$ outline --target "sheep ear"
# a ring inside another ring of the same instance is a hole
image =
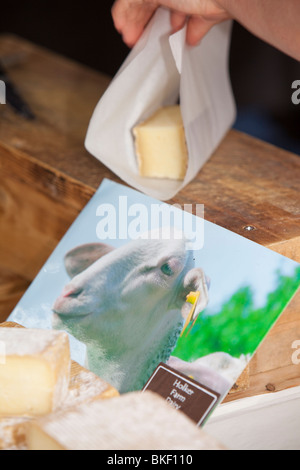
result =
[[[71,279],[78,274],[86,269],[96,261],[107,254],[114,250],[114,248],[108,245],[100,243],[92,243],[88,244],[82,245],[71,250],[65,255],[64,260],[66,270]]]
[[[201,268],[194,268],[187,273],[184,279],[183,288],[183,293],[185,302],[182,308],[182,314],[183,318],[187,318],[188,313],[191,311],[192,306],[190,303],[186,302],[186,298],[190,292],[199,292],[200,294],[193,316],[194,321],[202,311],[207,307],[209,300],[209,296],[208,292],[210,284],[210,281]]]

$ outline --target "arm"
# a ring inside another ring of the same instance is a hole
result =
[[[300,13],[300,0],[222,0],[221,1],[229,15],[241,24],[253,34],[295,59],[300,61],[300,29],[299,25]]]
[[[191,45],[197,44],[214,25],[227,19],[232,18],[241,24],[253,34],[296,59],[300,61],[300,30],[299,26],[300,10],[300,0],[294,0],[163,0],[116,0],[112,10],[113,17],[116,29],[123,35],[123,39],[130,47],[134,45],[142,33],[144,28],[156,10],[160,5],[171,9],[171,23],[173,31],[180,29],[187,21],[187,42]]]

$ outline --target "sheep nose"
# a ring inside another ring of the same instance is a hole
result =
[[[67,297],[75,298],[79,296],[82,293],[83,289],[78,287],[78,288],[73,287],[69,286],[66,286],[63,291],[62,293],[62,297],[66,298]]]

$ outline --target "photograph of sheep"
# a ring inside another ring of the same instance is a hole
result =
[[[300,285],[300,266],[295,262],[191,213],[184,215],[178,206],[175,211],[168,210],[169,206],[119,184],[105,179],[99,188],[60,242],[8,319],[27,327],[58,329],[69,332],[72,358],[112,384],[122,393],[141,389],[160,363],[164,363],[224,396],[236,381],[256,349],[296,292]],[[162,218],[151,218],[151,210],[161,208]]]

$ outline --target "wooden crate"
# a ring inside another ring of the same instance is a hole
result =
[[[0,37],[0,57],[17,58],[9,70],[9,74],[36,114],[36,121],[29,122],[14,114],[7,104],[0,107],[0,272],[8,291],[13,290],[11,282],[15,279],[16,297],[11,297],[6,293],[0,304],[0,320],[5,320],[10,313],[14,303],[26,289],[73,221],[92,196],[104,177],[119,181],[117,177],[84,149],[84,140],[90,117],[100,97],[110,83],[110,78],[14,36],[4,35]],[[233,130],[228,134],[194,181],[170,202],[179,204],[204,203],[206,219],[300,262],[300,193],[299,189],[300,157]],[[253,358],[247,370],[228,396],[226,401],[256,394],[268,393],[300,384],[300,366],[292,363],[292,343],[300,338],[300,292],[294,298]]]

